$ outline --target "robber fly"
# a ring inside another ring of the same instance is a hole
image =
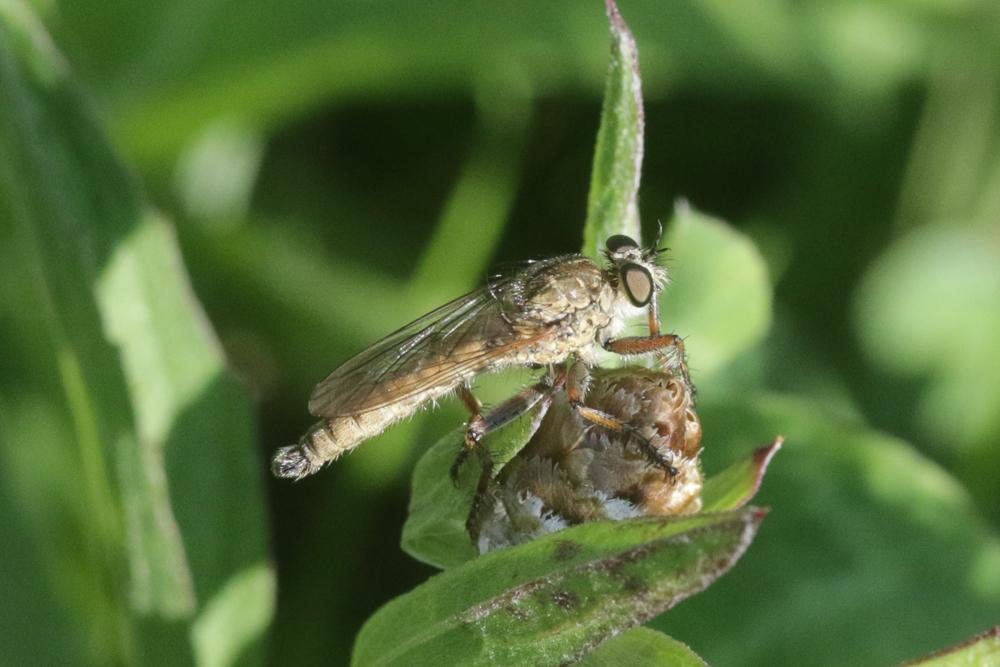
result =
[[[485,459],[480,491],[489,479],[489,460],[478,443],[485,434],[508,423],[534,406],[556,386],[565,388],[572,408],[584,419],[616,431],[628,430],[627,426],[607,413],[583,405],[583,369],[596,363],[601,349],[624,355],[647,354],[675,345],[684,356],[680,337],[660,333],[656,296],[669,280],[665,269],[656,264],[657,249],[642,249],[631,237],[616,235],[606,240],[604,267],[582,255],[567,255],[531,263],[518,273],[491,281],[486,287],[456,299],[392,333],[332,371],[314,390],[307,407],[320,420],[297,444],[279,449],[272,460],[272,471],[278,477],[298,479],[308,475],[431,402],[455,391],[471,412],[463,447],[452,470],[453,478],[468,453],[476,450]],[[468,386],[477,375],[513,366],[556,368],[555,377],[532,386],[485,413]],[[649,332],[647,336],[615,338],[624,328],[626,318],[646,310]],[[647,454],[665,469],[676,472],[654,447],[646,446]]]

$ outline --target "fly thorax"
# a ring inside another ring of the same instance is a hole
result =
[[[538,264],[532,273],[526,277],[519,291],[523,296],[522,315],[536,322],[547,323],[571,322],[585,327],[589,320],[597,321],[604,290],[608,287],[600,268],[590,260],[581,256],[572,256]]]

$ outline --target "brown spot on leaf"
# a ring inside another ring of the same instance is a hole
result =
[[[528,618],[528,614],[514,603],[509,603],[502,608],[517,620],[522,622]]]
[[[618,579],[624,579],[631,576],[626,570],[626,566],[641,560],[660,547],[657,545],[643,544],[629,551],[622,553],[615,557],[600,562],[598,566],[607,572],[609,576]]]
[[[631,593],[636,594],[645,593],[648,588],[643,579],[637,576],[631,575],[624,578],[622,584],[625,590]]]
[[[552,599],[555,604],[565,611],[570,611],[578,604],[579,600],[576,594],[569,591],[554,591],[552,594]]]
[[[575,557],[580,552],[581,548],[580,544],[571,540],[561,540],[556,543],[556,547],[553,556],[555,560],[560,562],[569,560]]]

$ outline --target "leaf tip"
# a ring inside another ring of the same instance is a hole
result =
[[[780,450],[784,443],[784,436],[778,435],[770,445],[756,449],[752,454],[754,465],[757,466],[759,477],[763,477],[770,462],[776,453]]]
[[[610,27],[614,40],[620,44],[624,43],[624,50],[634,55],[637,50],[634,37],[628,25],[621,14],[615,0],[605,0],[606,12],[609,22]]]
[[[753,485],[746,496],[744,502],[749,502],[758,492],[769,465],[774,456],[780,449],[784,443],[784,437],[779,434],[770,445],[756,449],[752,455],[752,464],[755,470]]]
[[[625,25],[616,3],[615,0],[605,0],[606,12],[609,19],[615,27],[620,27]]]
[[[674,201],[674,217],[686,217],[691,215],[693,208],[689,200],[685,197],[677,197]]]

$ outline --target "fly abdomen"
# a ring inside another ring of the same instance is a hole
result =
[[[317,471],[325,464],[336,459],[343,453],[352,449],[365,440],[379,434],[396,420],[383,409],[355,416],[338,417],[318,422],[299,440],[298,444],[279,449],[272,461],[272,473],[278,477],[300,479]]]
[[[360,441],[345,443],[336,439],[333,424],[342,420],[342,418],[319,421],[299,440],[298,444],[281,448],[277,451],[272,460],[272,472],[276,477],[300,479],[319,470],[323,464],[336,458],[340,453],[357,445]]]
[[[274,475],[283,478],[300,479],[316,472],[325,464],[381,433],[391,425],[412,414],[422,404],[452,390],[452,387],[442,387],[379,408],[352,415],[334,417],[318,422],[294,445],[281,448],[277,451],[272,460],[271,468]]]

